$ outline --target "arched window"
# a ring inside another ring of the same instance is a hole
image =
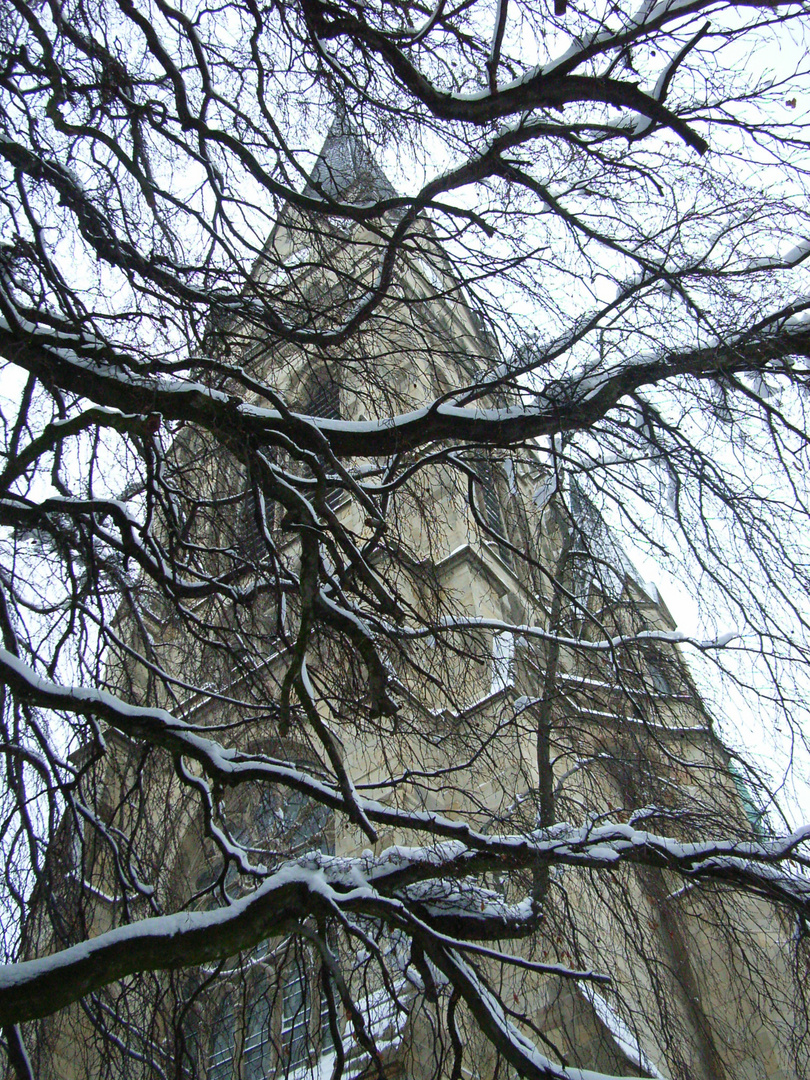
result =
[[[234,1005],[232,996],[228,994],[223,997],[213,1020],[207,1070],[207,1080],[232,1080],[236,1050],[236,1030]]]
[[[267,544],[259,512],[259,503],[254,485],[249,475],[244,475],[244,492],[239,504],[238,519],[236,523],[236,548],[243,557],[252,562],[260,561],[267,553]],[[265,499],[264,508],[264,521],[268,532],[278,526],[279,508],[275,502]],[[271,466],[281,463],[282,457],[276,448],[271,446],[265,446],[260,450],[263,456]]]
[[[307,972],[301,969],[300,964],[295,963],[284,980],[282,992],[281,1040],[287,1062],[292,1066],[305,1058],[309,1039],[309,1028],[311,1016],[311,994]]]
[[[334,850],[333,825],[333,815],[331,810],[300,792],[275,788],[264,791],[256,813],[256,836],[264,838],[268,845],[282,848],[293,857],[312,850],[317,850],[330,855]]]
[[[508,540],[506,531],[496,475],[502,470],[493,457],[491,451],[483,451],[469,460],[481,482],[476,487],[477,510],[485,526],[496,536]],[[498,550],[501,557],[508,565],[512,566],[512,555],[506,544],[498,544]],[[484,538],[491,541],[491,537]]]
[[[321,368],[302,383],[298,399],[293,406],[295,412],[318,418],[341,419],[340,386],[325,368]],[[261,528],[256,495],[252,484],[248,481],[245,486],[244,497],[241,502],[239,521],[237,527],[237,544],[240,554],[251,563],[262,559],[266,553],[266,542]],[[278,528],[283,515],[282,507],[271,501],[265,501],[264,518],[268,532]],[[273,447],[263,447],[262,454],[274,465],[279,465],[285,468],[290,465],[289,456]],[[326,500],[328,505],[334,508],[343,498],[343,489],[330,484]]]
[[[340,419],[341,415],[340,400],[340,389],[337,383],[325,367],[312,375],[304,384],[304,389],[300,397],[300,405],[297,410],[304,414],[319,418]]]
[[[278,785],[264,786],[257,798],[244,809],[233,811],[228,820],[229,833],[234,841],[255,853],[256,857],[268,867],[287,858],[296,858],[314,850],[331,855],[334,851],[334,815],[332,810],[301,792]],[[194,892],[201,893],[209,889],[222,878],[223,861],[218,855],[207,861],[206,865],[193,876]],[[232,900],[243,894],[242,883],[235,863],[230,862],[222,885]],[[318,771],[311,762],[294,760],[290,762],[294,767],[309,771]],[[208,903],[216,905],[216,897],[212,895]]]
[[[211,1021],[205,1080],[261,1080],[276,1075],[287,1075],[306,1064],[314,1066],[319,1057],[330,1052],[334,1045],[329,1020],[327,1000],[321,989],[322,973],[317,955],[306,946],[296,943],[272,964],[272,960],[256,962],[247,980],[243,980],[241,990],[234,986],[222,999]]]
[[[333,419],[341,419],[340,387],[325,367],[313,374],[305,383],[298,411],[305,415],[318,418]],[[326,503],[333,508],[342,501],[344,493],[342,488],[330,484],[327,492]]]
[[[658,653],[651,653],[645,656],[645,664],[651,689],[658,694],[668,696],[673,693],[673,689],[669,667],[666,659]]]
[[[319,957],[308,947],[291,939],[287,944],[267,942],[255,951],[249,970],[234,971],[211,1019],[205,1075],[206,1080],[260,1080],[277,1074],[285,1074],[329,1051],[333,1044],[326,1001],[321,991],[321,966]],[[233,810],[230,830],[233,839],[250,848],[269,867],[274,859],[297,858],[311,851],[334,852],[333,811],[302,793],[274,784],[263,788],[259,796],[242,808]],[[222,861],[213,860],[195,879],[197,891],[208,888],[222,878]],[[243,891],[239,876],[232,866],[222,883],[229,896],[235,898]],[[294,765],[312,772],[312,761],[292,759]],[[222,982],[212,993],[222,993]]]
[[[515,638],[513,633],[506,631],[493,634],[492,645],[492,664],[490,693],[496,693],[514,685],[515,649]]]
[[[272,1074],[272,1067],[275,1056],[272,1035],[272,999],[269,990],[267,978],[264,974],[254,982],[246,1018],[246,1026],[243,1049],[242,1070],[243,1080],[262,1080]]]
[[[291,1070],[311,1059],[314,1044],[320,1055],[328,1053],[334,1046],[329,1020],[327,1001],[321,987],[321,978],[317,977],[317,965],[314,958],[307,949],[297,950],[295,956],[285,969],[281,989],[281,1046],[283,1063]]]

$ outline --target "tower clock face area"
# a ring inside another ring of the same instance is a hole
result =
[[[14,0],[0,21],[0,1077],[48,1080],[799,1080],[810,1075],[808,744],[810,564],[808,0],[768,3],[594,0],[256,4],[251,0]]]

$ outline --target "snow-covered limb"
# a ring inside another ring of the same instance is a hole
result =
[[[551,865],[578,866],[607,871],[627,862],[671,870],[687,878],[729,881],[746,891],[762,895],[805,914],[810,912],[810,879],[780,864],[810,865],[810,855],[799,850],[810,842],[810,824],[786,836],[762,841],[712,840],[684,843],[619,822],[576,826],[566,823],[516,836],[488,835],[467,831],[465,841],[430,849],[405,849],[399,846],[380,856],[379,866],[369,869],[370,880],[387,891],[402,888],[415,881],[452,876],[459,878],[497,869]],[[435,818],[431,828],[439,835],[448,835],[447,822]]]
[[[204,912],[186,912],[153,918],[116,928],[89,940],[44,957],[0,968],[0,1024],[17,1023],[52,1013],[100,987],[133,972],[180,968],[226,958],[258,944],[264,938],[296,928],[303,913],[309,913],[327,901],[329,890],[318,872],[294,866],[286,866],[262,884],[255,892],[225,908]]]
[[[304,921],[311,915],[322,916],[337,911],[374,918],[419,933],[420,939],[442,946],[465,947],[465,941],[449,937],[415,916],[401,900],[384,897],[362,873],[360,860],[307,859],[287,864],[269,876],[254,892],[214,911],[190,911],[144,919],[129,926],[121,926],[53,954],[0,968],[0,1025],[22,1022],[57,1011],[89,993],[129,974],[155,970],[173,970],[226,959],[253,947],[266,938],[288,932],[301,932]],[[568,975],[565,966],[536,964],[473,944],[468,947],[486,956],[551,974]],[[501,905],[499,934],[521,921],[531,928],[537,922],[529,904],[514,908]],[[606,979],[589,972],[573,971],[572,977]],[[454,925],[464,929],[464,910],[460,910]],[[475,923],[479,913],[470,913]],[[477,906],[470,896],[470,907]]]
[[[666,98],[669,86],[678,68],[688,54],[708,32],[711,23],[706,22],[697,32],[662,69],[651,96],[657,101],[662,103]],[[648,132],[653,125],[651,117],[642,117],[632,125],[632,135],[637,138]]]
[[[797,850],[810,839],[810,824],[786,837],[760,842],[715,841],[681,843],[621,824],[572,826],[565,824],[527,834],[500,836],[477,832],[464,823],[429,811],[397,809],[363,797],[355,791],[352,795],[363,815],[376,824],[400,829],[424,831],[453,841],[449,847],[407,849],[400,846],[391,847],[369,871],[370,881],[385,878],[391,890],[425,878],[456,877],[498,868],[503,861],[509,866],[532,866],[540,862],[606,868],[628,861],[669,868],[686,875],[733,880],[742,886],[804,911],[810,904],[810,883],[806,879],[759,869],[795,857]],[[196,761],[209,778],[226,787],[247,781],[277,783],[300,791],[335,810],[352,815],[337,784],[326,783],[300,770],[264,757],[224,748],[166,710],[130,706],[105,690],[61,687],[38,676],[31,668],[5,650],[0,650],[0,678],[22,699],[42,707],[96,716],[134,738],[146,738],[153,744]]]
[[[448,874],[462,878],[505,863],[530,868],[544,862],[612,869],[625,859],[661,866],[693,877],[731,881],[755,893],[791,905],[805,915],[810,914],[810,882],[769,865],[791,857],[798,846],[810,840],[810,825],[781,840],[758,843],[683,844],[624,825],[561,826],[520,837],[475,837],[479,850],[457,843],[437,848],[393,848],[378,858],[311,856],[275,870],[254,892],[215,911],[181,913],[147,919],[103,933],[90,940],[39,959],[9,965],[0,971],[0,1024],[19,1023],[58,1010],[97,988],[135,972],[181,968],[223,959],[254,946],[267,937],[296,930],[306,917],[336,910],[373,917],[401,927],[417,937],[441,970],[447,953],[480,938],[480,926],[488,924],[493,937],[518,936],[535,928],[538,918],[530,902],[511,907],[489,893],[490,912],[481,910],[479,893],[460,882],[450,885]],[[408,894],[414,881],[440,877],[446,882],[441,913],[423,892],[415,911],[397,898]],[[470,948],[492,959],[523,964],[493,950],[471,944]],[[567,974],[563,966],[531,964],[527,966],[555,974]],[[573,977],[590,977],[592,973],[573,972]]]
[[[575,48],[557,66],[538,64],[525,70],[510,81],[491,88],[466,91],[445,90],[431,83],[404,53],[398,50],[388,36],[360,21],[346,16],[341,21],[344,33],[360,34],[366,45],[394,66],[398,78],[438,117],[445,121],[460,121],[484,126],[494,120],[522,114],[529,115],[538,109],[561,108],[570,103],[598,103],[616,108],[634,109],[675,132],[688,146],[702,154],[709,147],[705,140],[679,116],[639,89],[637,84],[617,79],[570,73],[572,69],[590,57],[587,48]],[[612,34],[597,41],[595,34],[588,44],[595,43],[594,51],[612,47]]]
[[[501,620],[470,616],[445,617],[438,625],[421,628],[395,627],[383,624],[392,637],[399,635],[405,638],[421,639],[442,634],[462,633],[474,629],[490,630],[496,633],[510,633],[528,638],[557,642],[562,646],[585,653],[602,653],[609,652],[635,644],[655,643],[674,645],[679,644],[688,645],[701,651],[706,651],[725,648],[740,636],[735,632],[727,632],[713,639],[701,640],[681,632],[669,631],[642,630],[632,634],[623,634],[601,641],[561,636],[541,627],[528,624],[513,624]]]
[[[296,435],[306,443],[306,431],[321,433],[335,456],[389,456],[447,439],[502,446],[594,424],[626,396],[645,386],[652,386],[687,375],[711,379],[727,374],[742,374],[766,369],[770,364],[797,355],[810,356],[810,324],[790,324],[775,317],[756,335],[737,335],[715,345],[673,352],[665,351],[623,361],[601,372],[550,383],[534,406],[518,405],[500,407],[458,406],[442,400],[412,411],[380,420],[354,421],[306,417],[306,424],[296,427]],[[120,408],[132,413],[159,413],[167,419],[190,422],[215,432],[239,458],[248,439],[270,444],[296,423],[273,409],[261,407],[190,380],[162,378],[140,373],[136,364],[122,355],[99,361],[94,355],[98,346],[79,353],[75,340],[62,346],[50,327],[33,326],[22,333],[0,321],[0,350],[33,374],[101,405]],[[529,371],[549,361],[545,350],[524,366]],[[321,441],[312,437],[310,449],[317,451]]]
[[[490,926],[488,937],[492,935],[492,925],[498,926],[495,933],[520,938],[537,929],[539,918],[529,899],[517,905],[506,905],[498,895],[467,883],[434,881],[405,889],[402,899],[378,899],[380,913],[387,910],[391,921],[402,926],[417,939],[429,938],[434,944],[460,950],[495,962],[546,975],[602,983],[610,983],[610,975],[591,971],[578,971],[562,964],[539,962],[481,944],[474,938],[451,936],[441,930],[443,923],[468,928],[465,924],[469,921],[475,926],[481,909],[480,922]],[[452,912],[454,903],[459,909],[454,919]]]

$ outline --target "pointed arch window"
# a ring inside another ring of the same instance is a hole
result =
[[[258,962],[247,986],[223,997],[211,1023],[204,1080],[262,1080],[273,1075],[287,1075],[305,1065],[313,1066],[321,1056],[332,1052],[334,1044],[326,996],[322,990],[323,971],[311,949],[296,944],[293,955],[279,970]]]
[[[267,983],[267,979],[264,975],[254,988],[247,1014],[247,1022],[243,1050],[242,1073],[243,1080],[262,1080],[272,1073],[273,1060],[275,1056],[272,1035],[272,1000]]]
[[[486,524],[501,537],[505,535],[500,503],[495,478],[493,460],[489,454],[478,458],[475,463],[476,470],[481,480],[482,508]]]
[[[298,411],[305,415],[321,419],[341,419],[341,402],[340,387],[329,371],[324,367],[313,374],[304,385],[304,391]],[[344,499],[344,489],[336,485],[327,485],[326,504],[333,509]],[[323,465],[328,468],[328,463],[321,457]]]
[[[300,951],[288,969],[282,986],[281,1025],[281,1044],[283,1061],[291,1070],[311,1059],[313,1039],[313,1021],[316,1021],[315,1038],[321,1055],[328,1053],[334,1047],[326,998],[321,989],[320,979],[313,979],[313,958]]]
[[[227,823],[232,840],[257,856],[265,865],[317,851],[326,854],[334,854],[334,811],[300,791],[276,784],[264,786],[257,798],[247,805],[229,812]],[[222,878],[223,861],[219,855],[201,869],[195,880],[195,892],[207,891]],[[233,900],[243,894],[235,864],[231,862],[223,884]],[[291,755],[287,759],[290,766],[310,775],[319,775],[320,769],[316,762]],[[213,896],[208,902],[215,903]]]
[[[245,490],[244,498],[241,505],[239,531],[239,552],[248,562],[259,562],[267,554],[267,542],[260,524],[259,505],[254,487],[249,483]],[[264,519],[268,529],[274,528],[277,509],[276,503],[265,503]],[[277,459],[273,449],[267,449],[263,452],[273,463]]]
[[[304,382],[298,403],[294,404],[294,410],[304,415],[322,419],[341,419],[341,403],[340,386],[325,367],[316,371]],[[239,552],[246,561],[256,563],[262,560],[267,552],[267,542],[260,523],[260,513],[255,489],[248,479],[241,504],[237,529],[237,544]],[[268,533],[277,528],[283,515],[282,508],[276,502],[266,501],[264,509],[264,522]],[[264,446],[261,452],[271,465],[289,466],[289,457],[275,448]],[[326,503],[333,508],[343,500],[344,490],[336,485],[328,485]]]
[[[334,852],[333,813],[329,808],[298,791],[282,791],[278,789],[265,789],[256,812],[254,833],[270,846],[284,846],[293,857],[312,851],[320,851],[326,855]],[[311,768],[311,762],[293,762],[296,767]]]
[[[306,1057],[310,1020],[310,996],[306,972],[300,970],[300,966],[296,963],[283,985],[282,996],[281,1040],[289,1065],[295,1065]]]
[[[301,401],[300,411],[306,415],[328,419],[341,419],[340,396],[340,387],[327,369],[323,368],[314,374],[305,385],[305,391]]]
[[[234,1060],[236,1053],[236,1030],[234,1002],[230,995],[226,995],[222,1000],[213,1021],[207,1071],[207,1080],[231,1080],[233,1074]]]
[[[326,999],[320,988],[323,975],[318,957],[310,948],[291,940],[289,945],[267,942],[254,951],[247,971],[243,967],[227,976],[226,988],[210,1022],[207,1056],[204,1060],[204,1080],[260,1080],[292,1071],[332,1049],[333,1043]],[[275,785],[264,787],[259,798],[232,814],[231,838],[254,851],[267,865],[274,855],[278,858],[297,857],[316,850],[330,855],[334,850],[334,812],[303,793]],[[220,880],[229,896],[236,899],[244,891],[233,865],[222,881],[222,863],[219,859],[196,877],[196,890],[208,889]],[[291,765],[309,772],[319,771],[311,760],[288,755]]]
[[[492,647],[491,693],[497,693],[514,685],[515,645],[515,635],[511,632],[506,631],[493,634]]]
[[[496,475],[500,467],[494,459],[490,451],[483,451],[470,460],[480,482],[477,486],[478,510],[484,523],[492,533],[506,541],[508,539],[505,528]],[[505,543],[497,545],[501,558],[512,567],[512,555]]]

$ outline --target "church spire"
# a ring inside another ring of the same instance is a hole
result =
[[[318,158],[312,170],[304,194],[316,197],[321,195],[345,202],[357,203],[370,202],[397,197],[397,193],[375,160],[369,148],[350,122],[345,110],[340,107],[330,127]]]

